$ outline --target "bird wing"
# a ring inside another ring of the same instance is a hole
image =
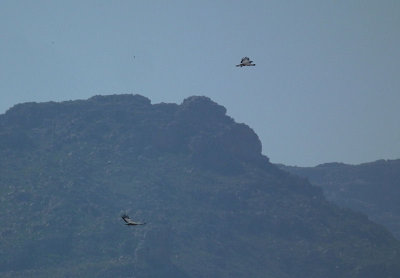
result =
[[[126,218],[122,217],[123,221],[124,220],[127,224],[128,222]]]
[[[131,222],[135,224],[132,225],[145,225],[146,223],[145,222],[141,223],[143,222],[133,222],[133,221]]]
[[[128,217],[130,216],[127,215],[122,215],[121,217],[125,222],[129,224],[129,223],[133,221]]]
[[[247,57],[243,57],[241,61],[241,63],[248,63],[250,59]]]
[[[137,223],[132,220],[128,218],[127,220],[126,218],[126,222],[129,224],[133,225],[137,225]]]
[[[128,215],[124,215],[120,217],[128,224],[131,225],[143,225],[147,223],[143,223],[135,222],[131,219],[130,219]]]

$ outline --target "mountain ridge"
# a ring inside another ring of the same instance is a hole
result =
[[[314,167],[302,167],[278,165],[280,168],[299,176],[304,177],[309,179],[311,183],[322,188],[326,197],[340,206],[350,208],[354,210],[362,212],[369,216],[372,220],[389,228],[399,240],[400,236],[400,208],[398,200],[400,200],[400,159],[381,159],[375,161],[358,164],[330,163],[321,164]]]
[[[22,104],[13,107],[0,117],[0,220],[8,225],[0,227],[0,274],[5,277],[127,277],[287,277],[395,277],[400,273],[400,244],[383,228],[371,222],[364,215],[334,206],[325,200],[321,189],[280,169],[261,153],[261,143],[254,131],[246,125],[237,123],[226,114],[226,109],[206,97],[189,97],[179,104],[151,104],[150,100],[142,96],[114,95],[60,103]],[[133,219],[145,219],[148,224],[138,229],[130,229],[119,220],[120,211],[127,211]]]

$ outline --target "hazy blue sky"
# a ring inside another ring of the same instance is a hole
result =
[[[193,95],[206,95],[227,108],[229,115],[239,122],[244,122],[254,129],[263,143],[263,152],[274,162],[292,165],[311,166],[325,162],[338,161],[348,163],[358,163],[382,159],[400,158],[400,1],[341,0],[333,1],[269,1],[265,0],[253,1],[173,1],[109,1],[36,1],[0,0],[0,114],[17,103],[32,101],[57,101],[88,98],[96,94],[137,93],[150,98],[153,103],[166,102],[181,103],[184,98]],[[250,56],[258,66],[246,68],[235,68],[242,56]]]

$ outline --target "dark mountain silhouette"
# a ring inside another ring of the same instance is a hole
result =
[[[281,170],[261,154],[261,144],[256,134],[246,125],[237,123],[226,115],[226,109],[205,97],[190,97],[181,104],[151,104],[149,99],[136,95],[114,95],[110,96],[97,96],[84,100],[55,103],[28,103],[16,105],[0,117],[0,273],[1,277],[267,277],[275,278],[345,277],[400,277],[400,244],[388,231],[370,221],[362,214],[338,207],[326,201],[320,189],[299,178]],[[120,216],[123,211],[133,218],[147,221],[145,226],[126,226]]]
[[[311,183],[322,188],[327,198],[340,206],[350,208],[367,214],[372,220],[385,226],[400,240],[400,160],[378,160],[378,161],[356,165],[349,165],[341,163],[328,163],[320,165],[316,167],[299,167],[285,166],[281,165],[280,167],[292,173],[309,179]]]

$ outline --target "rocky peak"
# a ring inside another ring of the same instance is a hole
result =
[[[226,108],[214,102],[209,98],[204,96],[192,96],[185,99],[180,106],[180,108],[181,112],[190,111],[190,114],[197,116],[206,117],[221,117],[225,116],[226,112]]]
[[[212,101],[210,98],[202,96],[193,96],[184,100],[176,114],[175,124],[178,126],[178,129],[188,134],[186,143],[191,152],[198,162],[214,169],[230,169],[234,172],[238,172],[243,162],[247,161],[267,163],[268,159],[261,154],[261,143],[255,132],[248,125],[236,123],[231,117],[226,115],[226,108]]]
[[[138,94],[132,95],[134,94],[115,94],[113,95],[97,95],[90,98],[87,100],[90,102],[101,104],[127,105],[136,106],[148,106],[152,105],[150,99]]]

